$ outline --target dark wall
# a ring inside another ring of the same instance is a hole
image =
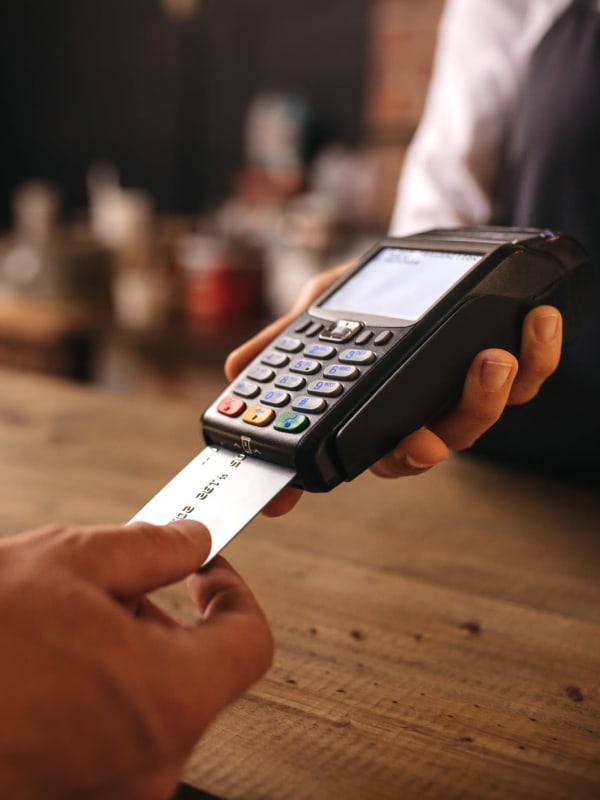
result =
[[[233,169],[240,163],[243,119],[250,100],[261,88],[297,92],[305,97],[315,112],[318,135],[353,143],[360,141],[362,114],[368,0],[205,0],[199,15],[183,24],[168,17],[156,0],[2,0],[0,12],[0,218],[6,223],[12,188],[26,178],[49,178],[61,185],[67,210],[85,206],[85,173],[92,160],[111,159],[118,165],[125,185],[147,188],[164,210],[188,211],[209,207],[226,195]]]

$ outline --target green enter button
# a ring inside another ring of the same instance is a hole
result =
[[[276,418],[274,424],[274,428],[280,431],[292,433],[298,433],[305,429],[309,424],[309,420],[307,416],[303,414],[295,413],[290,411],[286,411],[279,414]]]

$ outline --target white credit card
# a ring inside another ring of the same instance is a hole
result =
[[[261,510],[264,506],[294,478],[295,473],[292,469],[256,459],[223,447],[209,446],[191,461],[144,506],[129,522],[144,521],[156,524],[166,524],[176,519],[192,519],[205,523],[211,534],[213,546],[204,564],[218,554]]]

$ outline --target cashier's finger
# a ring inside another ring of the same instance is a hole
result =
[[[296,505],[303,495],[303,490],[293,487],[287,487],[272,499],[262,510],[262,514],[267,517],[277,517],[285,514],[291,511]]]
[[[435,434],[426,428],[422,428],[403,438],[394,449],[372,465],[371,471],[379,477],[388,478],[395,478],[418,474],[445,460],[448,455],[448,446]]]
[[[291,312],[271,323],[250,339],[230,353],[225,362],[225,374],[228,380],[233,380],[248,364],[254,358],[274,339],[278,336],[293,319],[294,315]]]
[[[494,424],[501,415],[506,405],[518,368],[518,362],[512,354],[504,350],[489,349],[481,352],[475,357],[467,374],[460,401],[455,408],[438,419],[428,427],[443,440],[450,449],[459,450],[470,447],[489,428]]]
[[[225,373],[228,380],[233,380],[244,368],[254,358],[290,324],[302,312],[321,294],[351,266],[351,262],[344,262],[336,267],[323,272],[314,277],[305,284],[290,311],[270,324],[249,340],[230,353],[225,362]]]
[[[529,401],[537,394],[545,380],[555,371],[560,361],[562,341],[562,316],[558,310],[550,306],[539,306],[528,313],[523,323],[521,347],[519,358],[519,371],[512,387],[508,400],[509,404],[521,404]]]
[[[163,525],[153,525],[142,521],[123,526],[102,526],[58,529],[47,543],[48,556],[73,570],[79,575],[98,585],[119,598],[133,597],[180,580],[196,570],[204,561],[210,552],[211,538],[207,528],[199,522],[185,520]]]

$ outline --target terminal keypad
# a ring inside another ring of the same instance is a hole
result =
[[[338,345],[329,334],[331,327],[324,329],[323,324],[307,318],[298,321],[291,334],[286,333],[274,342],[268,350],[262,353],[230,387],[231,394],[223,398],[217,406],[219,412],[228,416],[239,416],[245,424],[262,427],[271,426],[278,431],[286,433],[299,433],[307,428],[312,420],[321,414],[346,391],[377,358],[376,350],[363,347],[367,342],[376,345],[388,344],[393,335],[391,331],[374,331],[359,325],[352,327],[350,323],[344,322],[345,330],[353,330],[352,342],[345,336],[341,336]],[[246,404],[251,398],[256,405]]]

